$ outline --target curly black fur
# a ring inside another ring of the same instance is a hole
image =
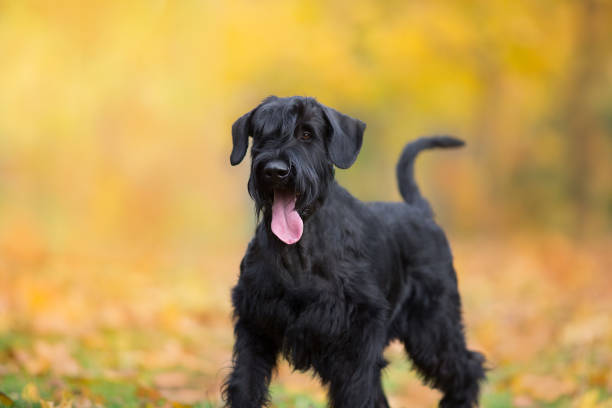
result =
[[[236,121],[232,130],[234,147],[231,157],[232,165],[238,164],[246,154],[249,136],[253,137],[251,174],[248,189],[262,218],[240,266],[239,280],[232,292],[236,339],[233,356],[233,368],[224,386],[223,395],[228,406],[235,408],[260,407],[269,403],[268,386],[279,355],[284,356],[298,371],[313,369],[327,387],[332,408],[380,408],[389,406],[381,385],[381,371],[386,365],[382,350],[394,339],[400,340],[425,382],[443,392],[440,407],[474,407],[478,404],[479,386],[485,377],[484,356],[466,348],[461,313],[461,305],[451,251],[443,230],[434,222],[429,204],[420,194],[412,176],[413,160],[421,150],[434,147],[455,147],[464,143],[449,137],[421,138],[406,147],[398,164],[398,180],[404,203],[360,202],[334,181],[334,166],[347,169],[355,160],[361,147],[365,124],[319,103],[311,98],[297,97],[283,98],[269,97],[259,106]],[[279,159],[289,164],[290,175],[282,186],[298,194],[296,209],[304,221],[303,237],[293,245],[284,244],[271,232],[270,225],[274,186],[266,182],[260,173],[267,162]],[[307,130],[309,138],[302,137]]]

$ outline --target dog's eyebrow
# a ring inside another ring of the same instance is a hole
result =
[[[268,135],[277,132],[280,128],[280,123],[281,121],[277,112],[273,111],[267,107],[263,107],[262,111],[258,111],[253,119],[253,134],[259,134]]]

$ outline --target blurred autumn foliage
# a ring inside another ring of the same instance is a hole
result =
[[[469,143],[463,151],[426,153],[418,162],[418,180],[452,239],[466,311],[468,339],[488,356],[493,370],[483,398],[483,407],[612,407],[612,236],[612,3],[606,0],[476,1],[465,2],[369,1],[106,1],[0,1],[0,405],[30,406],[217,406],[220,386],[229,365],[232,341],[228,292],[256,220],[245,188],[249,165],[229,167],[231,122],[267,95],[308,95],[368,123],[363,150],[355,166],[336,175],[360,199],[398,200],[393,171],[401,146],[418,135],[441,132],[457,135]],[[397,345],[391,346],[385,382],[393,407],[434,406],[438,394],[420,385]],[[276,407],[322,405],[324,391],[307,375],[292,374],[285,364],[274,382],[273,401]]]

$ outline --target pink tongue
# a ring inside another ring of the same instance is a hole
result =
[[[271,228],[273,233],[282,241],[287,244],[293,244],[300,240],[303,232],[303,222],[299,215],[295,209],[296,198],[295,194],[287,192],[281,192],[274,190],[274,200],[272,208],[272,217]]]

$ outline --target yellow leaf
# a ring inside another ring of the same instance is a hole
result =
[[[171,403],[173,408],[190,408],[191,406],[192,405],[188,405],[176,402],[173,402]]]
[[[27,383],[23,389],[21,394],[22,398],[28,402],[37,402],[41,399],[40,398],[39,392],[35,384],[31,383]]]
[[[54,408],[54,402],[50,401],[40,400],[40,402],[41,408]]]
[[[71,392],[67,390],[63,390],[62,393],[62,398],[58,407],[59,408],[71,408],[73,404],[74,400],[74,396]]]
[[[580,408],[595,408],[599,405],[597,403],[599,398],[599,394],[598,390],[590,390],[582,396],[579,400],[577,407]]]
[[[58,408],[71,408],[73,405],[73,399],[62,399]]]

